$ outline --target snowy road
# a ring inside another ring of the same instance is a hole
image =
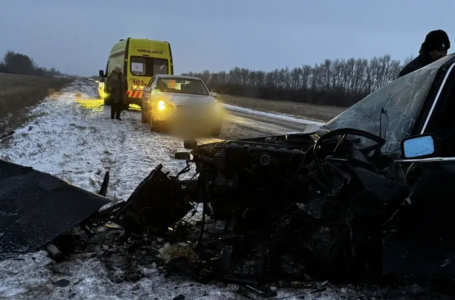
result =
[[[62,94],[41,104],[33,110],[35,118],[2,144],[2,159],[33,167],[38,170],[48,172],[88,190],[97,191],[107,169],[112,175],[107,197],[125,201],[140,181],[158,164],[163,163],[166,169],[174,173],[184,167],[184,162],[173,160],[174,152],[182,150],[182,141],[165,134],[152,133],[147,125],[141,124],[138,112],[125,112],[122,122],[110,120],[107,109],[102,106],[90,106],[91,101],[96,98],[96,87],[83,80],[78,80],[64,90]],[[145,277],[134,283],[115,283],[111,281],[106,270],[96,255],[92,253],[75,255],[69,260],[59,264],[53,263],[43,251],[0,262],[0,299],[76,299],[95,299],[99,300],[116,299],[172,299],[179,295],[184,295],[186,299],[244,299],[236,292],[239,286],[222,284],[204,285],[186,280],[165,278],[156,267],[150,266],[141,270]],[[375,286],[359,287],[326,285],[317,289],[277,290],[279,299],[429,299],[433,297],[440,299],[452,299],[435,296],[428,289],[416,286],[385,287]],[[221,138],[230,138],[283,133],[300,129],[303,125],[284,120],[271,120],[261,116],[249,116],[240,111],[232,114]]]
[[[226,122],[219,138],[225,139],[246,138],[250,137],[263,136],[275,134],[284,134],[292,132],[310,132],[315,130],[320,126],[315,124],[307,124],[295,122],[291,118],[285,119],[274,119],[269,117],[238,111],[229,111]]]

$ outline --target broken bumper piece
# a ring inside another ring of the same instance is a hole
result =
[[[87,191],[65,182],[49,174],[38,171],[31,168],[0,160],[0,259],[2,260],[9,257],[38,250],[57,237],[73,228],[88,218],[110,201],[106,198]]]

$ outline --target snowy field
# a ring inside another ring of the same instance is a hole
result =
[[[171,172],[175,172],[184,166],[184,162],[174,160],[173,156],[176,151],[182,151],[182,141],[164,134],[152,133],[147,125],[141,124],[139,112],[123,112],[123,121],[110,120],[109,108],[93,105],[96,95],[96,86],[84,80],[77,80],[63,91],[59,96],[48,99],[32,111],[36,118],[15,133],[13,137],[2,143],[1,158],[50,173],[88,190],[97,191],[106,171],[110,171],[111,179],[108,194],[109,199],[126,200],[137,185],[152,169],[161,163]],[[107,275],[107,271],[96,255],[89,253],[75,255],[69,260],[58,264],[49,259],[43,251],[0,262],[0,299],[41,299],[45,300],[64,299],[86,300],[90,299],[103,300],[170,299],[182,295],[187,299],[248,299],[236,293],[239,287],[235,285],[217,284],[204,285],[184,279],[175,279],[165,278],[157,267],[152,266],[141,270],[146,276],[137,282],[113,283]],[[369,299],[454,299],[435,294],[428,289],[412,285],[404,287],[391,287],[369,286],[365,287],[341,286],[320,283],[310,288],[292,289],[277,289],[278,296],[272,299]]]

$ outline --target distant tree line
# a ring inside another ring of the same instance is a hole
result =
[[[191,72],[184,75],[198,76],[207,83],[210,89],[217,93],[256,98],[267,100],[282,100],[315,104],[348,107],[355,103],[370,93],[395,79],[403,66],[413,58],[406,59],[402,64],[399,60],[393,60],[389,54],[379,57],[375,57],[369,60],[352,58],[346,59],[327,60],[323,63],[312,66],[308,65],[291,69],[287,68],[277,69],[270,72],[246,69],[237,67],[229,71],[214,72],[206,71],[198,73]]]
[[[33,60],[29,56],[20,53],[16,53],[12,51],[8,51],[4,56],[2,61],[0,61],[0,73],[6,73],[23,75],[40,76],[44,76],[48,77],[65,75],[53,68],[49,69],[37,66]]]

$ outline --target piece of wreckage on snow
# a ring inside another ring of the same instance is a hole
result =
[[[222,278],[233,273],[241,277],[279,277],[326,279],[348,278],[353,279],[384,274],[391,275],[425,277],[455,277],[455,269],[450,259],[455,255],[454,206],[455,191],[450,187],[455,178],[455,149],[450,149],[455,105],[454,74],[455,57],[451,55],[395,81],[371,94],[326,124],[317,133],[297,134],[223,142],[197,146],[192,141],[185,144],[193,150],[189,153],[179,153],[176,157],[187,159],[189,165],[174,177],[164,173],[160,164],[136,189],[128,200],[94,214],[95,208],[107,202],[100,196],[94,196],[93,208],[85,212],[83,226],[86,230],[111,220],[124,228],[126,237],[140,235],[169,236],[169,227],[173,228],[172,243],[192,241],[193,249],[186,249],[193,272],[202,276],[209,274]],[[60,219],[49,214],[50,208],[41,212],[52,217],[34,222],[34,227],[54,226]],[[187,222],[184,217],[193,214],[197,203],[202,203],[202,219],[196,223]],[[4,204],[16,201],[16,195],[2,196],[3,213],[7,214],[16,208]],[[180,180],[178,176],[189,171],[192,164],[196,166],[197,179]],[[82,218],[82,214],[62,229],[67,230]],[[31,199],[25,205],[35,208],[37,204]],[[15,244],[26,247],[27,239],[23,239]],[[13,175],[3,176],[3,187]],[[14,228],[11,224],[2,234]],[[54,237],[62,232],[53,231]],[[50,242],[50,235],[43,242]]]

